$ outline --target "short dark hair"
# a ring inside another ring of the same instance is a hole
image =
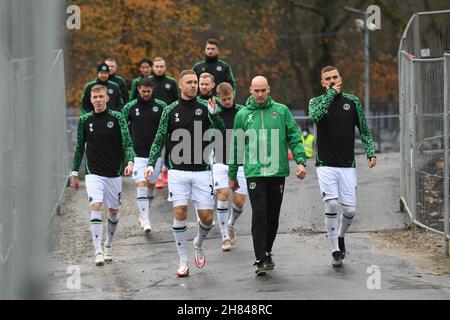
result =
[[[327,66],[323,68],[322,68],[321,72],[321,76],[326,72],[332,71],[335,70],[339,70],[335,67],[330,65],[331,66]]]
[[[216,39],[211,38],[207,40],[206,44],[210,44],[215,45],[218,47],[220,47],[220,44],[218,40]]]
[[[143,58],[139,63],[139,66],[142,66],[142,64],[147,63],[151,66],[153,66],[153,62],[152,60],[147,58]]]
[[[145,78],[141,78],[138,82],[138,88],[142,86],[148,86],[154,88],[154,83],[152,79],[151,78],[143,77]]]
[[[196,74],[193,70],[189,69],[185,70],[183,70],[180,74],[179,79],[181,83],[182,78],[187,75],[196,75]]]

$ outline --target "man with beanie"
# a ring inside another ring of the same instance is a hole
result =
[[[124,104],[119,86],[115,83],[109,80],[109,68],[107,64],[103,63],[97,66],[97,78],[94,80],[86,84],[81,98],[81,102],[80,115],[90,112],[94,111],[94,108],[90,98],[91,91],[94,86],[99,85],[105,86],[107,88],[107,92],[109,99],[107,103],[107,107],[113,110],[117,111],[121,111]]]

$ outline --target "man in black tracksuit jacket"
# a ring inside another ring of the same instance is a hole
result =
[[[214,39],[209,39],[206,44],[205,51],[206,56],[204,60],[196,63],[192,68],[195,72],[199,79],[201,74],[207,72],[214,76],[215,83],[216,87],[222,82],[226,82],[232,85],[233,89],[236,90],[236,84],[231,68],[228,63],[223,60],[219,59],[219,42]],[[216,95],[216,91],[214,87],[213,91],[213,95]]]

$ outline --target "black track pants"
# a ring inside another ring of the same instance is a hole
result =
[[[284,191],[285,177],[257,177],[247,179],[247,186],[252,208],[252,231],[253,243],[256,260],[264,260],[267,252],[271,252],[278,228],[280,211]]]

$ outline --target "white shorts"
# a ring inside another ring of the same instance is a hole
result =
[[[145,170],[148,166],[148,158],[145,158],[135,157],[134,160],[133,180],[137,183],[146,181],[144,177],[144,172]],[[154,168],[152,175],[149,180],[150,185],[151,184],[155,184],[160,174],[162,166],[162,159],[163,158],[159,157]]]
[[[210,209],[214,209],[214,192],[212,184],[212,178],[211,171],[192,171],[172,170],[168,170],[168,177],[169,201],[172,201],[174,207],[182,205],[188,205],[189,199],[192,199],[196,207],[201,210]]]
[[[341,204],[356,207],[356,197],[357,181],[356,168],[350,168],[328,167],[317,167],[317,172],[322,199],[324,201],[332,199],[337,199]]]
[[[217,163],[213,165],[213,172],[214,190],[224,189],[229,188],[228,165],[226,165],[221,163]],[[234,192],[245,195],[248,195],[246,179],[244,173],[243,166],[239,166],[237,177],[238,182],[240,188]]]
[[[121,192],[122,192],[122,177],[113,177],[115,178],[105,177],[91,174],[87,174],[85,178],[87,192],[89,199],[89,205],[96,203],[103,203],[104,207],[111,209],[119,209]]]

